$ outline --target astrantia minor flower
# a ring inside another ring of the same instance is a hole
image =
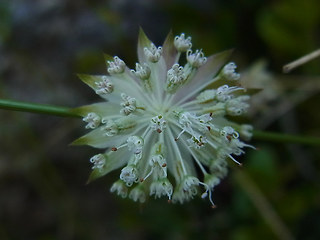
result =
[[[251,147],[240,140],[240,136],[246,138],[250,138],[251,125],[240,125],[230,121],[227,117],[242,115],[249,106],[247,102],[249,98],[237,81],[241,76],[235,72],[236,65],[232,63],[226,63],[232,51],[222,52],[207,58],[201,50],[191,50],[192,45],[190,37],[185,38],[184,34],[174,37],[170,33],[162,47],[155,46],[141,30],[139,35],[138,48],[138,57],[139,61],[131,71],[127,66],[124,61],[117,57],[106,56],[108,74],[99,76],[85,75],[80,75],[81,79],[106,101],[78,108],[74,111],[82,116],[87,128],[93,130],[77,140],[73,144],[85,144],[102,149],[102,153],[97,154],[90,159],[93,171],[89,180],[104,176],[111,171],[121,168],[119,175],[119,180],[112,185],[111,191],[123,197],[128,197],[136,201],[144,202],[152,194],[155,198],[166,196],[170,201],[182,203],[191,199],[200,192],[203,198],[208,197],[213,206],[212,195],[213,189],[227,173],[227,163],[231,161],[237,162],[236,157],[244,153],[243,147]],[[186,64],[182,66],[178,61],[184,55]],[[196,166],[201,174],[197,174]]]

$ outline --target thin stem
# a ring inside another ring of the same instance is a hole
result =
[[[58,106],[48,105],[44,104],[32,103],[17,101],[4,99],[0,99],[0,109],[3,109],[16,111],[29,112],[41,114],[45,114],[58,116],[63,117],[79,117],[81,116],[77,115],[71,111],[71,108]]]
[[[263,131],[255,130],[253,132],[253,139],[267,141],[275,142],[294,143],[308,145],[320,145],[320,138],[316,137],[308,136],[295,135],[280,133]]]

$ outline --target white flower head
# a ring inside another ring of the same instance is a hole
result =
[[[119,180],[115,182],[110,189],[111,192],[115,192],[120,196],[123,198],[126,198],[128,194],[128,188],[127,186],[123,181]]]
[[[162,47],[156,47],[141,30],[138,42],[138,61],[135,65],[135,70],[129,71],[124,62],[117,57],[106,56],[109,75],[102,76],[80,75],[81,79],[106,101],[81,107],[73,110],[82,116],[89,133],[75,141],[74,144],[85,144],[104,150],[103,154],[99,154],[91,158],[93,169],[89,181],[103,176],[114,170],[121,169],[119,180],[112,185],[111,191],[123,197],[128,197],[134,201],[145,202],[150,195],[156,198],[165,197],[174,203],[178,202],[183,203],[190,200],[197,195],[207,198],[213,206],[212,198],[213,188],[226,176],[228,169],[228,163],[238,162],[235,158],[239,155],[244,153],[244,148],[254,148],[241,140],[250,138],[252,129],[246,125],[241,125],[226,118],[230,116],[241,115],[249,108],[248,98],[243,89],[230,80],[226,86],[226,78],[235,80],[239,76],[234,72],[235,64],[226,64],[232,51],[226,51],[207,58],[200,49],[192,52],[191,38],[183,34],[176,36],[169,36]],[[179,58],[186,52],[187,62]],[[209,85],[214,87],[206,89]]]
[[[100,154],[98,154],[96,155],[91,158],[90,157],[90,162],[94,164],[92,167],[92,169],[100,169],[100,170],[104,167],[106,159],[105,159],[104,155]]]
[[[159,133],[161,133],[166,127],[167,122],[165,120],[162,115],[158,115],[154,117],[151,120],[151,128]]]
[[[178,64],[174,64],[171,69],[168,70],[167,75],[167,85],[166,87],[167,91],[171,93],[175,91],[179,86],[183,84],[186,79],[186,77],[184,73],[184,68]]]
[[[229,62],[231,63],[226,64],[222,70],[222,77],[223,77],[228,80],[233,81],[239,80],[240,78],[240,74],[235,72],[235,70],[237,67],[235,63],[233,62]]]
[[[141,153],[143,148],[144,142],[142,138],[138,136],[130,136],[127,140],[127,144],[129,151],[131,151],[135,154],[139,154]]]
[[[163,196],[167,196],[170,201],[173,191],[173,187],[172,185],[167,178],[163,178],[165,179],[160,179],[152,182],[150,186],[150,196],[153,195],[155,195],[155,198],[159,198]]]
[[[191,48],[192,47],[191,38],[190,36],[186,38],[185,39],[185,35],[183,32],[180,36],[176,36],[174,40],[174,45],[179,52],[185,52]]]
[[[202,51],[203,50],[196,50],[196,52],[194,53],[192,53],[192,50],[188,50],[187,53],[187,59],[190,65],[195,68],[198,68],[207,62],[207,58],[204,55]]]
[[[90,113],[88,113],[86,117],[83,118],[83,121],[89,123],[86,126],[87,129],[93,129],[97,128],[100,124],[101,120],[100,115],[99,117],[96,113],[92,112]]]
[[[108,136],[113,136],[117,134],[118,132],[118,127],[114,121],[110,119],[108,121],[108,119],[106,120],[102,120],[102,121],[104,124],[101,129],[103,132],[104,130],[105,135]]]
[[[132,186],[133,183],[138,181],[138,172],[137,168],[133,165],[129,165],[127,166],[121,170],[120,179],[124,181],[125,182],[127,186]]]
[[[144,52],[148,61],[155,63],[158,62],[162,54],[162,47],[158,47],[158,49],[152,42],[149,47],[145,47],[144,50]]]
[[[119,74],[124,72],[126,65],[123,60],[122,61],[119,57],[115,56],[113,61],[107,61],[107,62],[109,66],[107,69],[110,74]]]
[[[150,68],[149,67],[146,63],[142,64],[136,63],[136,70],[131,70],[136,76],[142,80],[146,80],[149,79],[151,72]]]
[[[134,187],[131,191],[129,195],[129,198],[136,202],[140,201],[138,202],[142,203],[145,202],[146,198],[146,194],[144,189],[140,186],[135,186],[137,187]]]
[[[100,81],[95,83],[97,87],[96,94],[101,95],[109,94],[109,93],[113,92],[113,86],[114,86],[112,82],[105,76],[102,76],[102,81]]]
[[[122,100],[123,100],[120,105],[123,107],[120,111],[121,114],[128,115],[132,113],[132,112],[136,110],[136,99],[127,95],[124,93],[122,93],[121,96]]]

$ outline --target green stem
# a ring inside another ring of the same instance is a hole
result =
[[[3,109],[17,111],[29,112],[41,114],[46,114],[58,116],[63,117],[79,117],[79,116],[73,113],[70,108],[66,107],[56,106],[41,104],[16,101],[4,99],[0,99],[0,109]]]
[[[74,113],[71,108],[65,107],[48,105],[44,104],[30,103],[18,101],[9,100],[5,99],[0,99],[0,109],[4,109],[18,111],[29,112],[41,114],[46,114],[58,116],[63,117],[81,117]],[[279,133],[254,130],[253,133],[253,139],[258,140],[269,141],[274,142],[295,143],[309,145],[320,145],[320,138],[307,136],[302,136],[294,135]]]
[[[275,142],[294,143],[308,145],[320,145],[320,138],[316,137],[306,136],[293,135],[289,134],[270,132],[264,131],[254,130],[253,133],[253,139],[258,140],[268,141]]]

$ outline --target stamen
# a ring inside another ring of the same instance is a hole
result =
[[[187,130],[183,129],[182,130],[175,139],[175,141],[178,141],[181,136],[181,135]]]
[[[201,197],[204,198],[206,198],[208,195],[208,191],[209,193],[209,200],[212,205],[212,208],[215,208],[215,205],[212,199],[212,191],[208,185],[204,183],[199,181],[199,184],[203,185],[205,187],[205,191],[206,192],[202,193]]]
[[[235,159],[229,154],[228,156],[236,163],[240,166],[242,166],[242,163],[239,162]]]

